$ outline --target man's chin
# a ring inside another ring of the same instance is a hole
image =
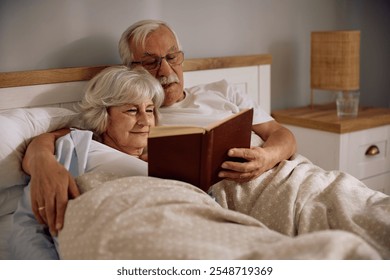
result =
[[[168,87],[169,88],[164,88],[165,99],[163,103],[163,106],[169,106],[175,103],[180,101],[184,98],[184,94],[182,90],[179,88],[179,84],[173,84]]]

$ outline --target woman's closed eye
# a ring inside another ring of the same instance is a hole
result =
[[[140,113],[140,109],[136,107],[132,107],[134,108],[131,108],[125,111],[131,115],[136,115]],[[155,106],[150,106],[145,109],[145,113],[149,115],[154,115],[155,110],[154,107]]]
[[[136,115],[139,111],[139,109],[135,107],[133,108],[131,108],[125,111],[131,115]]]
[[[154,106],[150,106],[145,109],[147,110],[145,110],[148,115],[153,115],[155,111],[155,110]]]

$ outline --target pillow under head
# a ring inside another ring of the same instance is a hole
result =
[[[22,159],[25,151],[32,138],[43,133],[74,125],[78,113],[68,109],[55,107],[41,107],[37,108],[25,108],[5,110],[0,112],[0,130],[2,135],[0,141],[0,190],[16,185],[23,185],[27,184],[28,178],[26,174],[22,171]]]

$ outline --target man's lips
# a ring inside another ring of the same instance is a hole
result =
[[[163,89],[166,89],[173,85],[177,84],[175,83],[172,83],[168,84],[162,85]]]

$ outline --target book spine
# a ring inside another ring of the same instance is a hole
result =
[[[214,134],[214,130],[210,130],[212,131],[208,131],[203,135],[202,144],[201,158],[200,177],[200,187],[203,191],[207,192],[211,185],[212,175],[213,170],[212,170],[213,148]]]

